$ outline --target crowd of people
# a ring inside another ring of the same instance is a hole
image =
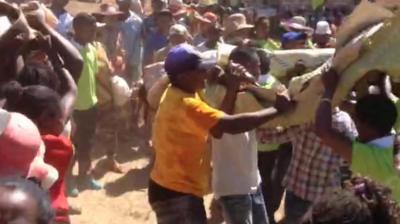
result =
[[[261,125],[295,109],[296,103],[287,92],[291,79],[312,70],[304,60],[296,60],[280,78],[271,74],[271,55],[276,52],[329,49],[335,49],[337,31],[351,11],[347,7],[335,8],[322,7],[317,11],[300,10],[290,11],[249,2],[221,1],[151,0],[150,10],[140,0],[116,0],[115,4],[102,3],[94,13],[67,11],[68,0],[53,0],[49,2],[27,1],[0,2],[0,72],[0,223],[71,224],[69,215],[80,210],[68,204],[68,197],[78,197],[82,190],[101,190],[104,186],[93,177],[92,153],[98,123],[104,113],[110,113],[117,121],[111,128],[132,138],[136,135],[151,155],[151,170],[148,188],[148,200],[159,224],[182,223],[208,223],[203,195],[213,193],[212,213],[219,212],[227,224],[300,224],[304,223],[333,224],[400,224],[400,140],[396,134],[399,130],[400,86],[382,72],[372,71],[366,74],[340,106],[333,106],[332,99],[339,84],[340,74],[334,66],[322,72],[322,95],[313,123],[287,127],[267,128]],[[236,101],[242,92],[251,93],[265,109],[238,114]],[[125,169],[117,161],[115,147],[107,150],[106,164],[110,172],[124,173]],[[272,90],[275,94],[273,102],[260,95],[256,89]],[[274,220],[281,202],[285,203],[283,220]],[[222,97],[214,91],[213,86],[225,87]],[[71,171],[76,162],[79,174],[75,178]]]

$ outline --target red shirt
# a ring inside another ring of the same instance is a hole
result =
[[[56,221],[69,221],[68,213],[69,207],[66,195],[65,194],[65,180],[69,165],[73,155],[73,148],[72,144],[70,140],[62,136],[44,135],[42,139],[46,147],[46,150],[44,158],[45,162],[51,165],[56,168],[59,174],[59,179],[55,183],[49,190],[52,207],[56,210]]]

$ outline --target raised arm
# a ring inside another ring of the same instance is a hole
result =
[[[325,91],[318,107],[316,115],[315,131],[316,133],[326,145],[330,146],[334,152],[338,154],[344,159],[351,163],[352,155],[352,144],[351,140],[344,135],[333,129],[332,124],[332,107],[331,102],[339,80],[337,73],[332,69],[324,74],[322,78],[324,83]]]
[[[2,59],[0,63],[0,84],[14,79],[24,66],[20,51],[30,39],[34,38],[33,31],[29,26],[23,14],[19,10],[19,9],[5,2],[0,2],[0,14],[6,15],[10,23],[9,25],[7,20],[3,20],[1,25],[3,29],[7,29],[7,25],[11,26],[0,38],[0,56]],[[18,39],[17,36],[21,36]]]
[[[68,70],[65,67],[63,63],[60,59],[58,53],[52,50],[51,39],[49,38],[44,38],[41,40],[42,44],[41,45],[43,49],[47,54],[53,66],[55,72],[58,76],[60,81],[60,86],[59,93],[61,97],[62,117],[64,123],[68,122],[69,119],[73,110],[77,94],[77,86],[75,81]]]
[[[267,122],[271,120],[277,116],[281,113],[285,112],[293,108],[293,105],[286,96],[282,95],[277,95],[276,100],[275,106],[270,108],[265,109],[257,112],[240,114],[234,115],[226,115],[212,128],[210,132],[214,137],[219,138],[223,133],[236,134],[252,130]]]
[[[48,25],[40,15],[36,15],[34,16],[30,16],[27,18],[31,26],[38,30],[45,35],[49,35],[51,38],[53,50],[57,52],[62,59],[66,69],[69,71],[76,83],[79,79],[83,68],[83,60],[79,51],[66,39],[60,34]]]

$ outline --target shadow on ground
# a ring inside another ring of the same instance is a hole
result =
[[[146,167],[138,169],[133,169],[127,172],[125,175],[111,183],[107,183],[105,186],[105,190],[107,195],[113,197],[117,197],[127,192],[139,190],[143,190],[143,189],[147,188],[149,179],[150,171],[150,165],[146,166]]]

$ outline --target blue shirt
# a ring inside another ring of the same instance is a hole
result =
[[[56,27],[56,31],[57,31],[62,35],[65,37],[67,37],[68,33],[73,31],[72,23],[74,18],[74,17],[70,15],[67,11],[64,11],[64,12],[58,15],[57,14],[58,23]]]
[[[156,31],[155,32],[151,32],[147,37],[145,41],[144,50],[144,61],[147,62],[152,61],[154,53],[158,50],[162,48],[167,46],[169,41],[168,42],[168,37],[161,34],[160,32]]]
[[[134,13],[130,11],[130,17],[123,22],[121,22],[119,26],[121,35],[122,47],[126,53],[127,63],[130,65],[139,65],[141,61],[142,55],[141,33],[142,25],[142,19]]]
[[[143,19],[143,31],[145,34],[149,34],[152,30],[153,32],[155,28],[155,17],[153,14]]]

